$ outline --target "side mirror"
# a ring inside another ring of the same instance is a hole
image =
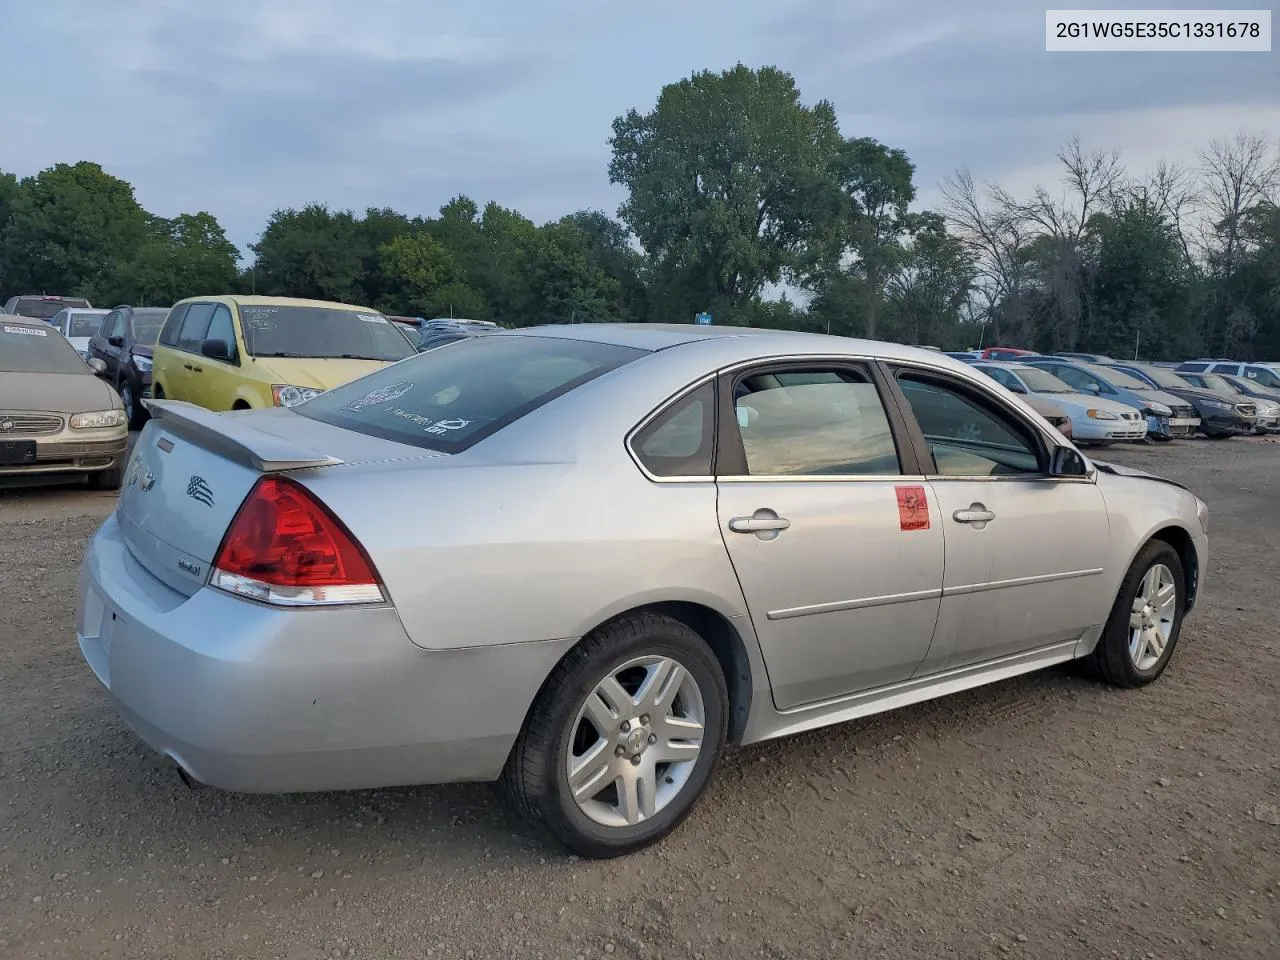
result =
[[[1016,394],[1027,394],[1028,392],[1023,385],[1015,383],[1009,386],[1009,389]]]
[[[1087,391],[1091,393],[1096,395],[1101,393],[1101,386],[1095,382],[1091,382],[1086,387]]]
[[[105,362],[99,358],[93,357],[86,361],[87,365],[92,372],[97,375],[105,373],[107,369]]]
[[[1088,475],[1088,469],[1084,458],[1075,448],[1066,446],[1058,446],[1052,451],[1050,467],[1050,475],[1057,477],[1080,477]]]
[[[217,339],[207,339],[201,342],[201,355],[208,358],[225,362],[229,362],[231,358],[230,352],[225,341]]]
[[[118,335],[113,335],[108,338],[108,342],[111,346],[118,347],[122,347],[124,342],[122,336]]]

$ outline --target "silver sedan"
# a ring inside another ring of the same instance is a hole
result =
[[[1086,458],[1026,404],[966,365],[931,350],[805,334],[698,326],[573,325],[491,333],[415,356],[294,407],[218,414],[184,403],[158,401],[135,448],[117,509],[91,540],[80,577],[77,630],[82,653],[125,720],[191,782],[250,792],[313,791],[503,778],[520,810],[586,856],[615,856],[657,841],[687,817],[726,748],[831,725],[1078,659],[1103,681],[1126,688],[1148,684],[1165,670],[1200,588],[1207,557],[1207,507],[1179,484]]]

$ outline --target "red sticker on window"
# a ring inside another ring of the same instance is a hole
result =
[[[896,493],[901,531],[929,530],[930,524],[928,503],[925,488],[921,486],[896,486]]]

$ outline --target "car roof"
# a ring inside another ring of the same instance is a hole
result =
[[[592,341],[656,352],[684,345],[703,344],[720,344],[726,353],[747,354],[759,352],[798,353],[826,353],[873,356],[886,359],[922,360],[951,369],[969,370],[969,365],[936,351],[895,343],[804,332],[750,327],[643,323],[583,323],[547,325],[496,331],[489,336],[533,335]]]
[[[226,294],[195,296],[185,298],[177,303],[204,301],[215,301],[234,304],[238,306],[286,306],[357,310],[371,313],[378,312],[372,308],[358,304],[301,298],[244,295]]]

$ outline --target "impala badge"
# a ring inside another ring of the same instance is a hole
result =
[[[214,500],[211,489],[203,478],[197,475],[193,475],[189,481],[186,490],[187,495],[199,502],[210,507],[214,504]]]

